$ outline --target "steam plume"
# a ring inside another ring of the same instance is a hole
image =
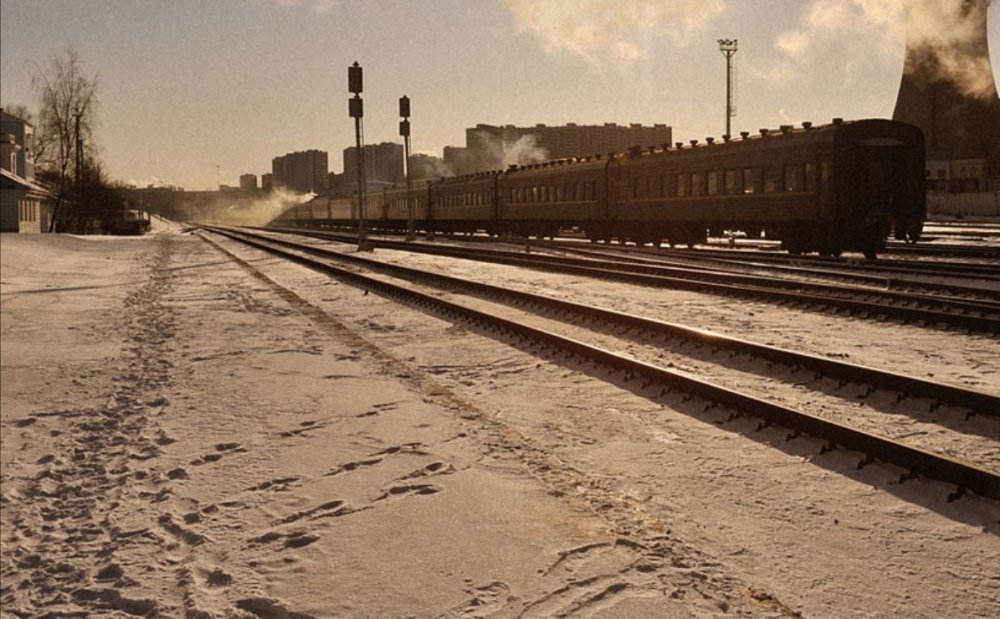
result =
[[[612,61],[627,65],[647,54],[643,41],[653,42],[654,36],[685,37],[700,29],[710,20],[722,12],[725,4],[722,0],[502,0],[522,29],[531,32],[539,38],[546,52],[562,52],[581,57],[592,65],[599,66]]]
[[[995,87],[988,56],[979,45],[986,39],[982,28],[985,21],[984,14],[992,0],[837,0],[814,0],[803,13],[798,27],[782,34],[774,41],[775,48],[786,56],[786,64],[762,76],[777,79],[792,77],[795,67],[823,56],[826,48],[836,46],[843,50],[853,47],[854,39],[859,44],[876,40],[878,46],[876,50],[885,57],[897,57],[905,42],[912,50],[918,50],[922,61],[913,66],[906,66],[906,71],[918,71],[929,81],[943,78],[954,83],[960,92],[969,96],[984,97],[995,96]],[[846,64],[861,63],[867,60],[860,57]]]
[[[915,61],[905,68],[928,82],[937,79],[944,79],[953,83],[963,95],[981,98],[996,98],[996,89],[987,50],[983,48],[986,37],[984,30],[990,0],[906,0],[904,4],[907,27],[907,45]]]

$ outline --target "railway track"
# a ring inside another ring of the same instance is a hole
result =
[[[720,294],[856,313],[863,317],[882,316],[910,323],[919,322],[931,326],[956,327],[980,332],[1000,333],[1000,300],[967,300],[956,297],[902,292],[862,286],[841,286],[735,273],[721,269],[700,266],[600,260],[467,247],[427,243],[406,242],[369,238],[373,246],[511,265],[651,286]],[[356,244],[356,238],[346,234],[288,228],[274,228],[273,230]]]
[[[690,253],[677,255],[675,259],[686,259],[686,262],[670,262],[656,250],[641,248],[605,248],[596,249],[591,246],[566,247],[561,242],[541,242],[540,246],[583,256],[687,267],[692,266],[692,262],[714,264],[728,270],[738,269],[745,273],[764,271],[778,276],[808,281],[832,281],[850,283],[879,289],[950,295],[972,300],[1000,301],[1000,265],[996,269],[996,275],[985,273],[964,277],[951,274],[948,281],[965,279],[965,283],[942,283],[940,273],[907,269],[901,271],[882,264],[875,274],[865,265],[850,263],[817,263],[810,266],[796,262],[759,260],[757,255],[710,257],[697,256],[693,262]]]
[[[858,467],[879,460],[901,467],[900,482],[916,475],[956,484],[952,499],[968,491],[996,499],[1000,498],[1000,456],[995,448],[999,433],[1000,398],[987,393],[852,365],[646,318],[408,268],[262,233],[216,228],[208,229],[389,297],[476,325],[480,328],[537,349],[544,355],[560,357],[611,371],[624,380],[643,381],[639,388],[656,400],[670,397],[674,391],[703,402],[703,412],[720,406],[728,412],[721,425],[745,416],[758,420],[758,428],[774,425],[787,429],[789,440],[802,433],[837,446],[865,454]],[[715,382],[699,378],[696,372],[678,369],[687,353],[669,353],[675,361],[664,362],[664,342],[673,342],[672,348],[691,346],[711,352],[697,364],[719,365],[720,356],[732,359],[742,354],[770,365],[764,377],[749,387],[733,388],[732,384],[745,384],[747,372],[738,371]],[[793,390],[806,387],[821,401],[844,400],[861,426],[884,427],[891,416],[910,416],[894,438],[837,422],[836,407],[820,404],[820,411],[804,412],[782,402],[780,397],[761,397],[791,380]],[[899,403],[908,400],[905,412],[859,414],[857,399],[866,400],[880,393]],[[955,446],[941,438],[942,432],[971,446],[963,448],[974,463],[946,455]],[[913,445],[921,436],[936,443],[939,451]],[[926,425],[934,430],[912,430]],[[934,423],[939,416],[950,421]],[[802,372],[813,374],[803,381]]]
[[[924,235],[922,240],[914,244],[892,240],[888,241],[885,248],[879,252],[879,260],[894,255],[975,259],[996,259],[1000,250],[995,246],[972,245],[968,243],[936,242],[940,239],[954,237],[964,238],[973,237],[980,238],[987,235],[968,233],[962,234],[935,233]],[[717,248],[713,251],[732,251],[738,249],[749,250],[780,251],[780,243],[776,241],[758,241],[750,239],[740,239],[735,244],[720,238],[702,245],[696,249],[702,250],[706,247]],[[850,261],[855,258],[845,258]],[[801,256],[790,256],[794,258]]]
[[[627,246],[600,246],[601,248],[614,247],[624,252],[663,257],[696,258],[700,260],[713,260],[742,262],[749,261],[770,265],[811,266],[822,268],[839,268],[872,273],[884,273],[888,277],[915,275],[931,277],[944,276],[974,280],[984,279],[1000,281],[1000,248],[996,255],[986,257],[995,259],[994,263],[916,260],[901,258],[882,258],[876,261],[867,260],[860,257],[824,257],[812,255],[792,255],[775,251],[760,251],[741,246],[730,247],[723,249],[701,246],[693,248],[658,248]],[[568,246],[594,250],[595,245],[584,241],[559,241],[558,246]]]

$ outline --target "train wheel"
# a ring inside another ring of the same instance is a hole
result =
[[[870,246],[863,249],[863,253],[866,259],[871,260],[877,260],[877,249]]]

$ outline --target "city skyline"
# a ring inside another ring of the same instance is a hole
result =
[[[408,3],[317,0],[232,0],[135,3],[128,1],[1,0],[2,105],[24,104],[37,113],[30,78],[53,57],[74,48],[89,74],[97,73],[100,83],[98,143],[111,178],[141,185],[157,181],[190,189],[214,188],[220,176],[222,184],[237,185],[240,174],[269,172],[272,158],[313,148],[337,154],[354,143],[353,121],[348,117],[347,67],[356,60],[365,68],[365,143],[398,142],[398,97],[411,97],[413,152],[441,155],[444,146],[464,146],[466,129],[481,123],[499,125],[639,123],[669,125],[676,141],[722,136],[725,130],[725,60],[715,40],[738,39],[734,133],[805,121],[822,124],[833,118],[891,117],[900,81],[905,43],[898,3],[892,0],[848,0],[838,3],[790,0],[622,1],[432,0]],[[989,10],[988,38],[996,81],[1000,29],[996,2]],[[339,157],[331,156],[331,170],[341,172]]]

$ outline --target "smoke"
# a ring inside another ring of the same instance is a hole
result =
[[[522,137],[512,143],[500,142],[502,167],[506,167],[513,164],[524,165],[542,162],[549,158],[548,151],[544,148],[538,145],[536,136],[529,134]]]
[[[173,189],[178,187],[169,183],[163,179],[155,176],[151,176],[141,180],[130,179],[124,182],[128,186],[139,188],[168,188]]]
[[[835,46],[840,54],[850,54],[852,49],[859,50],[842,65],[847,80],[851,77],[848,71],[871,63],[871,41],[876,43],[875,53],[887,62],[898,59],[900,51],[908,46],[917,62],[905,68],[929,80],[943,79],[953,82],[962,93],[977,97],[989,96],[996,92],[988,55],[981,46],[985,38],[986,11],[991,0],[837,0],[813,0],[803,14],[797,27],[778,36],[774,43],[774,48],[784,55],[786,61],[759,75],[773,81],[791,80],[806,67],[818,62]]]
[[[303,194],[290,191],[285,188],[278,188],[270,192],[248,199],[244,198],[227,204],[217,211],[215,221],[225,224],[234,225],[263,226],[276,218],[291,207],[308,202],[317,196],[313,193]]]
[[[647,49],[659,37],[668,36],[683,42],[724,10],[724,0],[501,0],[514,17],[521,29],[530,32],[539,38],[545,51],[551,53],[565,53],[579,57],[596,67],[612,62],[628,66],[647,55]]]
[[[304,203],[315,197],[315,194],[300,194],[280,188],[268,193],[245,193],[237,191],[197,191],[191,192],[167,190],[153,194],[139,194],[136,201],[143,208],[172,220],[235,225],[265,225],[293,206]]]
[[[450,177],[455,175],[454,171],[435,153],[429,152],[416,154],[412,157],[411,162],[413,166],[413,178],[418,180]]]
[[[469,155],[472,160],[468,162],[470,170],[490,170],[501,169],[513,164],[522,165],[537,163],[548,160],[549,154],[545,148],[538,145],[536,136],[532,134],[521,135],[514,140],[506,140],[489,132],[478,131],[472,134],[468,147]]]
[[[304,5],[311,8],[316,14],[323,14],[331,12],[338,4],[337,0],[273,0],[277,4],[284,8],[297,8]]]
[[[973,2],[966,0],[905,0],[904,6],[907,28],[907,46],[911,52],[910,59],[915,61],[905,69],[926,80],[943,79],[954,83],[963,94],[977,98],[996,97],[996,88],[987,51],[984,45],[986,17],[989,1]]]

